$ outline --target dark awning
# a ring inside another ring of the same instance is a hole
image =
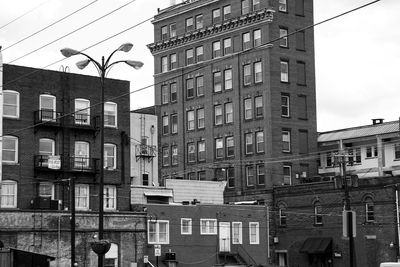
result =
[[[300,249],[300,253],[317,254],[324,254],[329,251],[330,247],[331,249],[332,238],[326,237],[310,237],[312,238],[307,238]]]

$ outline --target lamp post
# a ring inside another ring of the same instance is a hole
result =
[[[86,59],[81,61],[77,61],[76,65],[79,69],[83,69],[90,63],[94,64],[98,72],[100,78],[101,86],[101,99],[100,130],[100,143],[101,147],[100,152],[100,161],[99,184],[99,220],[98,239],[99,243],[107,243],[103,241],[104,225],[103,223],[104,219],[104,101],[105,103],[104,96],[105,78],[108,70],[113,66],[119,63],[125,63],[130,66],[136,69],[140,69],[143,65],[143,63],[139,61],[129,60],[119,60],[111,63],[110,61],[112,57],[115,53],[119,51],[128,52],[132,49],[133,45],[130,43],[124,43],[116,49],[110,54],[106,60],[103,55],[100,62],[96,61],[91,57],[83,52],[68,48],[61,49],[62,56],[69,57],[77,55],[82,55],[86,57]],[[103,263],[104,255],[107,251],[98,252],[94,251],[98,254],[98,266],[103,267]],[[74,259],[71,259],[71,267],[73,264]],[[75,190],[73,187],[71,190]]]

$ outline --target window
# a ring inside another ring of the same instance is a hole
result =
[[[176,23],[171,23],[173,24],[170,24],[169,28],[170,38],[175,37],[177,36],[176,27]]]
[[[193,18],[187,18],[186,21],[186,31],[190,31],[194,30]]]
[[[253,0],[253,11],[261,9],[260,8],[260,0]]]
[[[167,104],[169,101],[169,90],[168,85],[162,85],[161,87],[162,101],[161,99],[162,103],[163,104]]]
[[[39,141],[39,155],[47,156],[51,156],[55,155],[55,141],[52,139],[45,138],[41,138]],[[43,157],[43,159],[48,159],[48,157]]]
[[[224,50],[224,55],[227,55],[232,53],[232,45],[231,38],[227,38],[223,40]]]
[[[395,159],[400,159],[400,144],[396,144],[394,145],[395,147]],[[3,163],[4,161],[4,153],[3,155]]]
[[[348,159],[348,165],[356,164],[360,164],[361,162],[361,148],[355,148],[353,150],[352,148],[348,149],[348,151],[349,156]]]
[[[219,71],[213,73],[213,84],[214,92],[221,92],[222,90],[222,89],[221,72]]]
[[[205,141],[203,140],[204,141],[200,141],[197,143],[198,147],[198,160],[199,162],[207,160],[206,159],[206,152]]]
[[[162,28],[161,26],[161,39],[164,40],[168,39],[168,30],[167,26],[163,26]]]
[[[320,225],[323,224],[322,207],[320,203],[320,202],[317,201],[314,205],[314,222],[316,225]]]
[[[306,67],[305,62],[297,61],[297,84],[302,85],[306,85]]]
[[[172,134],[176,134],[178,131],[178,115],[176,114],[172,114],[171,117],[171,132]]]
[[[307,107],[307,96],[303,95],[299,95],[298,98],[298,113],[299,119],[304,119],[306,120],[308,116]]]
[[[107,102],[105,103],[104,104],[104,126],[107,127],[117,127],[117,104],[112,102]]]
[[[194,64],[194,58],[193,49],[189,49],[187,50],[186,51],[186,65],[189,65]]]
[[[19,118],[19,114],[20,98],[19,92],[7,90],[3,90],[3,117],[12,118]]]
[[[104,144],[104,168],[110,170],[112,170],[116,169],[116,149],[116,145],[112,144]]]
[[[232,222],[232,244],[242,244],[242,222]]]
[[[192,142],[187,144],[187,152],[188,162],[191,163],[195,162],[196,160],[196,152],[195,143]]]
[[[264,151],[264,132],[262,131],[258,131],[260,132],[256,132],[256,152],[259,153],[263,153]]]
[[[226,20],[230,18],[231,16],[231,6],[229,5],[225,6],[223,8],[223,20]]]
[[[251,154],[255,153],[254,152],[253,141],[253,133],[246,133],[245,136],[245,153],[246,155]]]
[[[175,166],[178,165],[178,147],[176,145],[172,145],[174,146],[171,146],[171,155],[172,153],[171,161],[171,165]]]
[[[162,130],[163,128],[162,132],[164,135],[169,134],[169,119],[168,115],[166,115],[162,117]]]
[[[263,98],[262,96],[258,96],[254,98],[255,102],[255,116],[256,118],[260,118],[263,117]]]
[[[217,220],[215,219],[200,219],[200,234],[203,235],[216,235],[217,233]]]
[[[246,176],[247,186],[254,186],[255,183],[254,178],[254,167],[252,166],[246,166]]]
[[[215,158],[220,159],[218,158],[223,158],[224,150],[223,142],[223,138],[216,138],[215,141]]]
[[[249,222],[249,230],[250,244],[259,244],[259,223],[257,222]]]
[[[221,56],[221,45],[220,41],[217,41],[212,43],[212,56],[213,58],[217,58]]]
[[[193,98],[194,96],[194,79],[192,78],[186,80],[186,90],[187,98]]]
[[[256,166],[257,172],[257,181],[258,185],[264,185],[265,183],[265,169],[264,164],[259,164]]]
[[[198,14],[195,18],[196,24],[196,29],[202,29],[203,27],[203,16],[201,13],[199,16]]]
[[[287,0],[279,0],[279,5],[278,10],[282,12],[287,12]]]
[[[305,32],[303,31],[298,31],[296,34],[296,49],[301,51],[305,51]]]
[[[191,235],[192,233],[192,219],[188,218],[181,218],[181,234],[184,235]]]
[[[202,62],[204,59],[204,53],[203,46],[198,46],[200,47],[196,47],[196,62]]]
[[[81,169],[87,169],[90,167],[89,162],[90,157],[89,159],[90,154],[89,149],[90,147],[88,142],[78,141],[75,142],[74,153],[74,168]]]
[[[194,172],[190,172],[189,174],[188,172],[187,179],[190,180],[196,180],[196,173]]]
[[[251,65],[249,64],[247,64],[243,66],[243,82],[245,86],[251,84],[251,78],[252,80],[251,73]]]
[[[3,136],[3,141],[2,158],[2,162],[5,163],[18,163],[18,138],[13,136]]]
[[[295,14],[300,16],[304,16],[304,0],[296,0],[295,3]]]
[[[334,163],[334,153],[326,153],[326,167],[333,167]]]
[[[308,147],[309,149],[308,142],[308,131],[306,130],[299,130],[299,154],[307,154],[308,152]]]
[[[289,185],[293,184],[291,182],[292,179],[291,178],[291,166],[287,165],[283,165],[283,184],[285,185]]]
[[[218,23],[220,22],[221,18],[221,13],[220,9],[214,9],[212,12],[212,20],[213,24]]]
[[[243,51],[244,50],[246,50],[251,48],[251,45],[250,34],[248,31],[246,34],[245,32],[242,36]]]
[[[171,54],[170,57],[170,69],[173,70],[177,68],[177,55],[175,54]]]
[[[171,102],[176,102],[177,100],[177,87],[176,83],[171,83],[170,86]]]
[[[284,117],[290,117],[290,96],[288,95],[281,95],[281,116]]]
[[[89,185],[83,184],[79,184],[75,185],[75,208],[78,210],[88,210],[89,208]]]
[[[227,136],[225,140],[226,144],[226,157],[234,157],[235,152],[234,143],[234,138],[233,136],[229,136],[228,138]]]
[[[243,15],[248,14],[250,12],[250,8],[249,4],[250,0],[242,0],[241,3],[242,16]]]
[[[252,100],[251,98],[246,98],[248,99],[244,99],[244,112],[245,110],[244,114],[245,118],[243,119],[247,120],[252,119],[253,115]]]
[[[229,102],[231,103],[225,103],[225,123],[233,123],[233,103]]]
[[[257,83],[263,82],[262,81],[262,62],[257,62],[255,63],[254,64],[254,82]]]
[[[201,96],[204,95],[204,80],[203,76],[200,76],[196,77],[196,90],[197,96]]]
[[[285,152],[290,152],[291,150],[291,140],[290,131],[288,131],[284,130],[283,132],[282,130],[282,151]]]
[[[162,166],[169,166],[170,159],[169,152],[169,148],[167,147],[163,147],[162,150]]]
[[[168,56],[165,56],[161,57],[161,72],[164,73],[168,71]]]
[[[112,242],[109,250],[105,255],[104,263],[104,267],[117,267],[118,265],[118,245],[113,243]]]
[[[148,223],[148,243],[151,244],[169,244],[169,221],[165,220],[149,220]]]
[[[281,252],[276,252],[278,260],[278,266],[288,266],[288,253],[287,251],[283,251]]]
[[[17,208],[17,182],[9,180],[4,180],[2,181],[1,192],[1,208]]]
[[[377,147],[375,146],[367,146],[366,149],[366,158],[370,158],[377,157],[378,155]]]
[[[219,181],[224,181],[225,179],[225,169],[223,168],[215,168],[214,176],[215,174],[214,180]]]
[[[231,188],[235,187],[235,172],[233,167],[230,167],[226,169],[227,183],[228,187]]]
[[[373,201],[369,196],[365,201],[365,214],[366,222],[373,222],[375,221],[374,214],[374,205]]]
[[[197,109],[197,128],[199,129],[203,129],[205,126],[204,108],[200,108],[202,109]]]
[[[195,128],[195,121],[194,110],[189,110],[191,111],[187,111],[187,129],[188,131],[196,129]]]
[[[261,30],[259,29],[253,31],[253,39],[254,47],[256,47],[261,46],[262,42],[261,35]]]
[[[222,105],[218,105],[214,106],[214,124],[217,125],[222,125],[223,123],[223,118]]]
[[[90,125],[90,101],[86,99],[75,99],[75,104],[74,123],[77,125]]]
[[[40,119],[42,121],[48,121],[56,119],[56,97],[51,95],[40,95],[39,99]]]
[[[288,61],[282,61],[280,62],[281,72],[281,82],[289,82],[289,65]]]
[[[198,174],[198,180],[200,180],[201,181],[206,180],[206,172],[204,171],[199,171]]]
[[[282,207],[281,207],[279,209],[279,226],[285,226],[287,225],[287,221],[286,208]]]
[[[287,28],[280,28],[280,47],[286,47],[284,48],[288,47],[288,32]]]
[[[38,195],[41,197],[48,197],[52,199],[54,199],[54,185],[51,183],[40,183],[38,189]]]
[[[105,185],[104,188],[104,210],[116,210],[116,199],[117,191],[115,186],[107,185]]]

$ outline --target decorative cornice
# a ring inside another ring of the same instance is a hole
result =
[[[252,23],[263,20],[266,20],[266,22],[272,22],[274,10],[268,8],[263,10],[257,11],[235,18],[227,20],[220,24],[215,24],[205,28],[198,30],[191,31],[176,37],[171,38],[147,45],[151,52],[153,53],[161,51],[165,49],[169,49],[175,46],[181,45],[193,41],[198,40],[204,37],[230,30],[240,27],[249,23]]]

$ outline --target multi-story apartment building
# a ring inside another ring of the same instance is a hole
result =
[[[166,177],[205,180],[227,180],[226,201],[258,199],[262,202],[267,198],[268,190],[275,185],[300,183],[295,177],[316,175],[316,161],[307,159],[303,156],[317,150],[313,30],[299,31],[294,35],[289,34],[313,23],[313,4],[311,0],[288,0],[270,1],[248,0],[194,0],[183,2],[162,10],[154,17],[154,42],[148,46],[154,57],[155,67],[155,104],[160,107],[159,120],[161,157],[159,162],[161,184]]]
[[[90,250],[90,242],[94,240],[95,232],[98,228],[97,218],[99,190],[98,191],[101,143],[99,131],[101,106],[100,79],[96,77],[10,65],[4,65],[3,107],[2,168],[0,239],[5,245],[40,253],[45,253],[55,257],[61,266],[70,260],[70,235],[76,237],[76,261],[80,266],[82,262],[93,267],[98,257]],[[105,99],[114,99],[104,103],[104,160],[104,197],[105,225],[104,237],[112,242],[112,258],[105,259],[110,263],[119,262],[124,266],[131,262],[136,262],[141,258],[136,253],[132,254],[133,245],[140,247],[140,231],[144,231],[144,214],[130,213],[130,157],[129,134],[130,128],[129,97],[115,97],[129,93],[129,82],[110,79],[105,79]],[[71,206],[76,208],[76,236],[71,227]],[[70,190],[74,183],[76,189]],[[76,198],[71,201],[74,193]]]

